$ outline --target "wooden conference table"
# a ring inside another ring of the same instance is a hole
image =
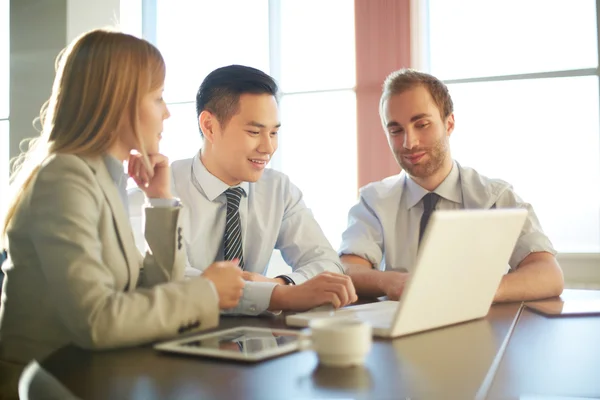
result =
[[[43,362],[43,366],[76,395],[84,399],[320,399],[337,398],[368,399],[410,399],[537,398],[541,396],[600,397],[600,317],[548,318],[531,312],[517,303],[492,305],[487,318],[392,340],[376,339],[363,368],[340,369],[319,367],[315,352],[304,351],[253,364],[158,353],[149,346],[121,350],[98,352],[85,351],[71,346],[60,349]],[[234,317],[221,319],[220,329],[244,325],[286,328],[283,316],[275,318]],[[600,299],[600,291],[567,291],[561,297]]]

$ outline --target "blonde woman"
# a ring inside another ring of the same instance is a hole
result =
[[[11,205],[5,216],[4,230],[9,258],[3,267],[6,276],[2,292],[0,311],[0,381],[15,390],[15,379],[28,361],[41,358],[69,343],[91,350],[134,345],[217,326],[220,310],[236,306],[242,293],[244,282],[236,262],[217,262],[198,277],[183,281],[185,262],[180,223],[180,207],[171,198],[169,161],[157,151],[164,122],[170,116],[162,97],[165,69],[164,62],[158,50],[146,41],[118,32],[95,30],[78,37],[59,57],[52,93],[42,118],[42,133],[30,149],[11,183],[14,194]],[[143,259],[136,249],[126,210],[124,161],[129,161],[129,173],[144,192],[152,205],[146,209],[146,237],[150,250]]]

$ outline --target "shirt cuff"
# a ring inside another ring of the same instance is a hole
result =
[[[273,282],[246,282],[243,290],[243,294],[237,307],[231,309],[223,310],[222,314],[250,315],[255,316],[266,312],[269,308],[271,296],[274,289],[278,284]]]
[[[295,284],[295,285],[299,285],[305,282],[310,279],[305,275],[301,273],[297,272],[294,272],[290,273],[284,274],[293,280]],[[314,274],[314,276],[318,275],[320,272]],[[324,272],[326,271],[321,271]]]
[[[190,278],[202,275],[203,273],[203,271],[192,267],[186,266],[184,274],[184,277],[189,278]]]
[[[146,206],[149,207],[177,207],[181,206],[181,202],[177,199],[153,198],[148,198],[146,202]]]

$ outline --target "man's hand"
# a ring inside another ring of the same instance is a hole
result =
[[[219,309],[229,309],[237,306],[242,295],[245,282],[242,278],[242,272],[238,265],[238,260],[228,261],[216,262],[210,265],[202,274],[203,277],[212,281],[217,291],[219,298]]]
[[[274,311],[285,310],[302,311],[326,304],[331,304],[336,308],[343,307],[358,300],[351,278],[345,275],[328,272],[324,272],[299,285],[293,286],[280,285],[275,287],[272,294],[269,310]]]
[[[407,281],[409,277],[409,273],[404,272],[390,271],[386,271],[381,274],[382,278],[380,285],[381,288],[387,297],[391,300],[399,300],[401,297],[405,287]]]
[[[258,282],[270,282],[280,284],[285,284],[285,283],[282,279],[278,278],[279,279],[273,278],[269,278],[265,276],[258,273],[246,271],[242,271],[242,277],[245,281]]]
[[[342,255],[341,258],[346,272],[351,278],[361,296],[374,297],[386,296],[391,300],[398,300],[402,294],[409,275],[404,268],[396,268],[385,271],[374,269],[372,264],[367,260],[355,255]]]
[[[148,155],[148,166],[141,154],[131,154],[128,164],[128,175],[133,178],[140,189],[145,193],[148,198],[172,198],[170,184],[170,170],[169,161],[167,157],[161,154],[156,154]]]

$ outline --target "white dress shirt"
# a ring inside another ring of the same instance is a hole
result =
[[[117,188],[120,198],[126,211],[129,213],[129,204],[127,192],[127,182],[128,176],[124,172],[124,168],[123,163],[114,157],[110,155],[105,155],[103,158],[105,165],[112,180],[115,184]]]
[[[292,267],[293,273],[287,274],[296,284],[300,284],[322,272],[344,273],[338,256],[302,199],[302,192],[282,173],[266,168],[262,177],[255,183],[244,182],[239,185],[246,192],[241,200],[239,210],[242,228],[244,270],[265,275],[274,249],[279,249],[286,263]],[[223,260],[223,239],[226,215],[226,197],[224,192],[230,187],[213,175],[205,168],[198,155],[192,158],[173,162],[172,166],[174,193],[184,205],[184,238],[190,266],[199,273],[216,261]],[[272,292],[276,284],[268,282],[247,282],[240,304],[229,313],[256,315],[264,312],[268,309]]]
[[[349,211],[348,226],[343,235],[339,255],[350,254],[359,256],[369,261],[382,270],[390,269],[411,271],[416,263],[417,256],[420,222],[423,211],[423,197],[428,193],[403,171],[399,174],[367,185],[360,189],[360,197],[358,203]],[[446,179],[433,191],[441,197],[435,206],[436,210],[506,208],[525,208],[529,213],[509,262],[510,267],[515,269],[526,256],[533,252],[546,252],[557,254],[550,241],[543,231],[531,205],[519,198],[508,183],[500,180],[486,178],[470,168],[462,167],[455,161],[452,169]]]

